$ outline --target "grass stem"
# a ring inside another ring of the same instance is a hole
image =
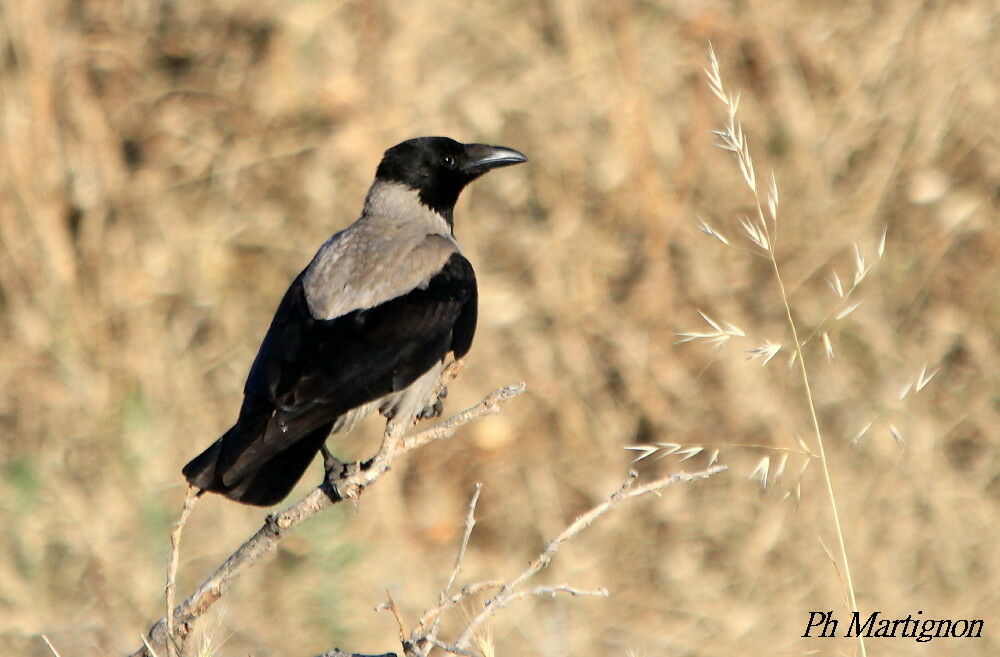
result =
[[[847,591],[852,612],[857,612],[858,608],[853,580],[850,568],[843,528],[839,516],[838,507],[824,445],[821,428],[819,424],[807,369],[799,340],[797,328],[792,313],[785,286],[772,248],[769,253],[785,312],[787,322],[793,338],[801,377],[815,437],[833,522],[837,538]],[[858,634],[860,657],[868,657],[863,635]]]

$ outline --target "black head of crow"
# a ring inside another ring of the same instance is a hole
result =
[[[401,183],[418,192],[419,198],[424,204],[451,220],[453,208],[461,191],[466,185],[491,169],[524,162],[528,159],[519,152],[509,148],[479,144],[463,144],[446,137],[421,137],[402,142],[386,151],[376,173],[377,179]]]
[[[422,137],[402,142],[385,152],[358,220],[326,241],[284,294],[248,375],[238,420],[226,433],[184,467],[183,473],[191,485],[248,504],[267,506],[281,501],[291,490],[332,432],[347,432],[363,417],[376,409],[394,423],[412,424],[430,402],[446,358],[462,359],[471,346],[477,319],[477,289],[474,271],[452,235],[452,212],[459,194],[467,184],[489,170],[526,161],[526,156],[509,148],[479,144],[463,144],[444,137]]]

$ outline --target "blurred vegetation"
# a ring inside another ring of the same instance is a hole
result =
[[[435,134],[513,146],[532,162],[475,183],[456,210],[456,233],[478,271],[482,302],[478,339],[447,404],[454,411],[498,385],[525,379],[529,397],[400,465],[352,508],[330,510],[283,544],[279,555],[244,578],[201,624],[222,655],[311,655],[335,646],[373,652],[396,649],[394,620],[373,610],[389,588],[405,619],[433,603],[449,569],[474,481],[485,484],[466,576],[502,577],[515,572],[571,518],[610,491],[628,466],[627,445],[653,441],[717,446],[750,443],[790,447],[809,432],[797,381],[783,354],[766,369],[740,352],[674,345],[676,332],[700,327],[698,308],[776,342],[789,341],[766,263],[697,233],[697,215],[738,241],[738,216],[750,208],[741,183],[709,132],[722,118],[702,76],[707,40],[714,41],[728,84],[743,91],[741,111],[760,175],[773,167],[783,201],[778,252],[800,322],[812,327],[836,302],[825,281],[832,267],[849,272],[854,241],[870,248],[888,225],[887,256],[859,290],[865,303],[830,333],[837,358],[827,365],[818,346],[809,352],[861,607],[890,615],[988,619],[981,641],[880,640],[870,648],[879,655],[995,655],[1000,566],[997,556],[1000,280],[997,11],[994,2],[599,1],[537,0],[483,2],[72,0],[0,3],[0,481],[0,653],[45,656],[44,632],[65,657],[122,654],[161,612],[168,530],[185,493],[179,467],[229,426],[238,408],[243,378],[282,291],[327,236],[355,218],[382,149],[411,136]],[[852,642],[800,639],[809,610],[844,609],[842,585],[819,540],[832,542],[816,469],[806,471],[800,504],[746,481],[760,450],[722,448],[732,473],[619,510],[562,552],[546,576],[582,587],[608,586],[611,599],[527,601],[502,613],[492,631],[501,655],[799,655],[818,648],[850,655]],[[179,594],[183,595],[260,523],[262,512],[210,497],[198,505],[184,538]],[[349,459],[371,452],[380,434],[374,419],[334,450]],[[941,371],[926,389],[899,401],[899,389],[925,362]],[[697,466],[664,458],[643,471]],[[849,438],[869,420],[873,431],[855,447]],[[889,438],[888,423],[900,428],[905,448]]]

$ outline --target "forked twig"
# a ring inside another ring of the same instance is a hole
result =
[[[633,488],[638,473],[631,471],[621,486],[604,501],[578,517],[554,539],[549,542],[537,558],[524,570],[485,602],[478,614],[472,618],[452,645],[460,649],[465,649],[477,629],[498,611],[517,599],[526,596],[517,588],[525,581],[547,566],[555,554],[563,544],[593,524],[597,519],[622,502],[652,493],[656,493],[673,484],[681,482],[691,482],[708,478],[717,473],[726,470],[725,466],[717,465],[695,473],[677,473]],[[546,595],[569,591],[545,590],[540,592]]]
[[[227,558],[199,587],[193,594],[150,628],[143,646],[132,652],[131,657],[156,657],[153,648],[166,644],[168,635],[184,640],[193,630],[193,623],[217,601],[234,581],[262,557],[274,551],[289,530],[334,504],[357,496],[387,471],[395,458],[431,442],[452,436],[460,427],[474,420],[499,413],[503,405],[524,392],[525,384],[519,383],[500,388],[487,395],[480,403],[456,414],[442,423],[409,436],[403,435],[407,427],[390,425],[382,447],[370,461],[359,468],[345,467],[332,483],[325,482],[315,488],[303,498],[280,513],[269,515],[260,529]],[[168,629],[168,617],[177,625],[171,633]]]
[[[450,594],[463,563],[472,529],[475,523],[474,513],[480,490],[478,483],[469,507],[464,532],[451,576],[440,595],[437,606],[424,612],[406,641],[402,641],[405,655],[412,657],[424,657],[435,647],[455,655],[476,656],[469,644],[476,632],[496,613],[511,603],[524,598],[540,596],[553,597],[558,594],[574,596],[608,596],[608,591],[602,588],[595,591],[577,589],[567,584],[522,588],[525,582],[548,565],[561,546],[591,525],[600,517],[622,502],[652,493],[657,493],[673,483],[700,481],[728,468],[718,465],[693,473],[677,473],[636,487],[637,472],[631,471],[625,481],[605,500],[578,517],[554,539],[548,543],[540,554],[520,573],[508,582],[495,580],[467,585],[455,594]],[[482,603],[480,609],[467,623],[456,639],[450,643],[442,642],[437,636],[439,623],[444,613],[474,594],[495,588],[496,592]]]

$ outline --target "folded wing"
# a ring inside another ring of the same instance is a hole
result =
[[[190,484],[249,504],[270,505],[285,497],[304,471],[339,418],[353,410],[404,390],[451,352],[459,359],[469,351],[476,326],[477,292],[474,272],[468,260],[455,250],[438,271],[411,290],[368,308],[358,308],[332,319],[317,319],[311,310],[304,281],[307,271],[297,277],[283,298],[252,367],[244,391],[244,401],[236,425],[183,469]]]

